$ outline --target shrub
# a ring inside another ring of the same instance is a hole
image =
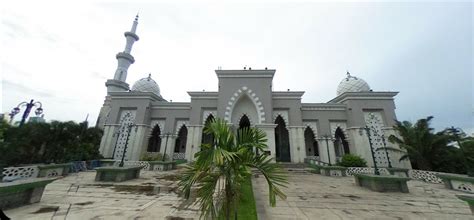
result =
[[[349,154],[345,154],[342,158],[340,162],[337,163],[338,166],[349,167],[365,167],[367,166],[366,163],[365,159],[364,159],[357,155]]]
[[[159,161],[163,159],[163,154],[159,153],[148,153],[144,155],[143,155],[141,159],[141,161]],[[169,158],[169,157],[167,154],[165,159],[168,160]]]

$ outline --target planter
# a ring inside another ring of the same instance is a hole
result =
[[[151,171],[165,171],[172,170],[176,168],[176,162],[174,161],[149,161],[150,166],[149,169]]]
[[[474,193],[474,177],[469,177],[464,175],[454,174],[436,174],[436,176],[443,180],[445,187],[445,188],[450,189],[461,191],[469,193]]]
[[[354,174],[356,185],[378,192],[398,192],[409,193],[407,182],[410,178],[394,176],[383,176],[368,174]]]
[[[66,176],[69,172],[70,169],[72,165],[71,163],[66,163],[62,164],[58,164],[40,165],[38,167],[39,170],[38,177],[49,177],[62,176]]]
[[[0,183],[0,210],[3,209],[13,208],[33,203],[37,203],[41,200],[42,196],[45,186],[56,179],[34,178],[26,179],[5,183]]]
[[[340,177],[341,176],[346,176],[346,172],[347,168],[346,167],[334,166],[320,166],[320,171],[321,175],[328,176]]]
[[[386,168],[390,174],[395,176],[402,177],[409,177],[408,173],[409,169],[403,168]]]
[[[117,161],[116,160],[110,159],[103,159],[101,160],[100,161],[100,167],[110,167],[115,165],[113,164]]]
[[[321,174],[321,166],[313,164],[309,164],[307,165],[311,168],[310,172],[313,173],[317,174]]]
[[[94,169],[96,170],[96,174],[95,181],[103,181],[120,182],[133,179],[139,178],[141,168],[143,167],[139,166],[130,166],[128,167],[101,167]]]
[[[474,216],[474,196],[470,195],[457,195],[455,196],[462,200],[468,203],[469,206],[471,210],[471,214],[473,214]]]

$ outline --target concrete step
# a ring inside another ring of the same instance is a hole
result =
[[[283,168],[306,168],[307,166],[307,164],[303,163],[290,163],[282,162],[278,162],[279,165]]]

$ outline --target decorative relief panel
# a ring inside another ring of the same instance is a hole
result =
[[[3,173],[4,179],[8,179],[27,178],[36,178],[38,175],[39,170],[37,166],[29,166],[27,167],[8,167],[4,168]]]
[[[189,123],[189,121],[187,120],[179,120],[176,122],[175,133],[177,136],[179,132],[179,131],[183,125],[187,127],[188,127]]]
[[[303,121],[303,125],[306,127],[309,127],[313,132],[315,138],[319,138],[318,137],[317,122],[313,121]]]
[[[202,114],[202,124],[205,125],[207,119],[211,114],[215,119],[217,116],[217,111],[213,110],[204,110]]]
[[[382,139],[384,124],[382,117],[381,112],[364,112],[365,123],[370,129],[370,140],[371,140],[374,151],[375,160],[378,166],[383,167],[388,167],[388,161],[387,156],[385,150],[376,150],[380,148],[384,148],[384,143]]]
[[[290,126],[289,125],[289,118],[288,114],[289,115],[287,110],[274,110],[273,113],[273,120],[272,122],[274,123],[277,117],[280,116],[282,117],[285,122],[286,127]]]
[[[349,139],[349,137],[347,133],[347,127],[346,122],[330,122],[331,134],[334,139],[335,137],[336,130],[338,127],[343,130],[344,136],[347,142]]]
[[[135,120],[136,112],[136,110],[122,110],[120,115],[120,126],[118,131],[118,135],[117,142],[115,146],[113,158],[116,160],[121,160],[125,152],[125,158],[123,159],[127,159],[127,156],[125,151],[124,153],[126,143],[128,137],[128,141],[130,141],[130,137],[134,137],[133,136],[135,129],[129,129],[129,126],[133,124]]]

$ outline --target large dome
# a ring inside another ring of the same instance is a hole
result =
[[[132,87],[132,91],[143,92],[151,92],[161,97],[160,90],[160,89],[157,83],[151,78],[151,74],[149,74],[149,76],[145,78],[143,78],[135,82]]]
[[[347,73],[347,77],[341,81],[337,89],[337,94],[338,96],[346,92],[366,92],[371,91],[371,90],[368,84],[363,80],[357,77],[353,76],[352,77],[348,71]]]

